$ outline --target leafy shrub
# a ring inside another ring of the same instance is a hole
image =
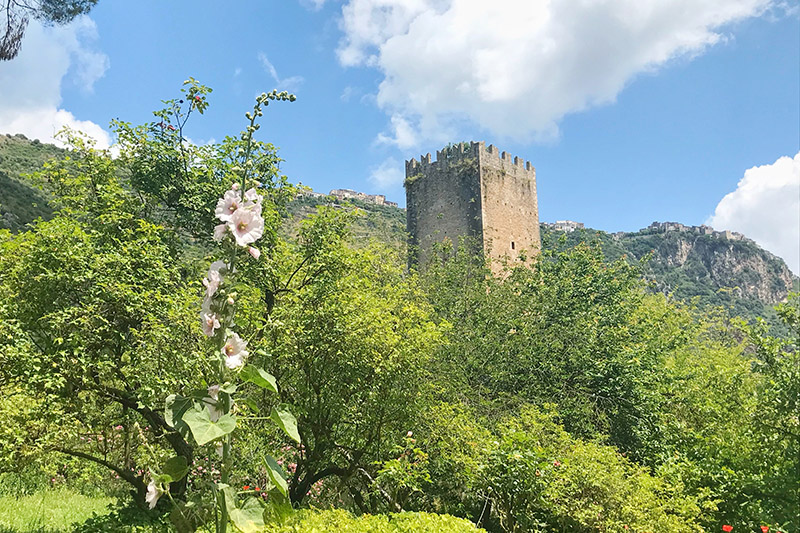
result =
[[[625,458],[613,447],[572,438],[551,416],[525,406],[518,417],[510,417],[500,425],[499,438],[495,448],[489,454],[479,476],[479,485],[501,530],[510,532],[537,531],[569,531],[574,533],[599,531],[652,530],[664,533],[702,531],[695,523],[700,510],[694,500],[681,494],[681,487],[672,485]]]
[[[428,513],[407,512],[387,515],[364,515],[356,517],[344,510],[308,510],[296,513],[285,523],[270,527],[269,530],[278,533],[328,532],[349,533],[461,533],[483,531],[470,522],[453,516]]]

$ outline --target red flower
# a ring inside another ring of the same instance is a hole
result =
[[[199,96],[195,96],[195,100],[198,101],[202,100],[201,99],[201,97]]]
[[[763,533],[767,533],[769,530],[769,526],[761,526],[761,529]]]
[[[731,532],[733,530],[733,526],[727,524],[722,526],[722,530],[727,533]]]
[[[261,488],[259,487],[255,487],[255,489],[253,489],[257,492],[260,492],[261,490]]]
[[[243,490],[249,490],[250,488],[250,486],[248,485],[244,485],[243,488]]]
[[[175,131],[176,128],[172,125],[169,125],[168,128],[169,130],[174,131]]]

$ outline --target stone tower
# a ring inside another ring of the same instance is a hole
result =
[[[407,229],[410,236],[410,262],[424,265],[429,257],[431,244],[448,239],[457,244],[459,237],[468,236],[492,258],[492,271],[500,271],[500,259],[518,260],[539,253],[540,241],[535,171],[531,163],[498,151],[492,144],[486,147],[484,142],[469,142],[449,146],[437,152],[435,162],[429,154],[406,162]]]

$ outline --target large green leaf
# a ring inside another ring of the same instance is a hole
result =
[[[161,470],[162,474],[169,476],[171,478],[171,482],[177,481],[183,478],[188,472],[188,466],[186,458],[182,456],[177,456],[169,459],[165,462]]]
[[[288,496],[288,484],[285,478],[283,469],[281,467],[273,457],[267,455],[264,460],[264,462],[266,469],[271,481],[284,496]]]
[[[265,525],[263,516],[264,512],[264,508],[258,499],[254,497],[250,497],[245,499],[240,507],[228,508],[228,511],[231,522],[243,533],[257,533],[262,531]]]
[[[190,428],[193,436],[198,445],[203,445],[232,432],[236,426],[236,421],[235,417],[229,414],[225,414],[220,417],[217,422],[212,422],[207,409],[198,409],[194,408],[189,410],[183,415],[183,419]]]
[[[273,406],[270,417],[286,434],[298,443],[302,442],[298,431],[296,418],[289,412],[287,404],[282,404],[274,408]]]
[[[165,403],[165,420],[167,424],[179,432],[185,439],[188,435],[190,427],[183,421],[183,417],[187,410],[191,408],[193,404],[192,399],[174,394],[167,396]]]
[[[245,381],[251,382],[260,387],[271,390],[276,393],[278,393],[278,389],[276,380],[273,376],[262,369],[248,364],[240,373],[240,377]]]

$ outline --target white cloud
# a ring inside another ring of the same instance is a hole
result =
[[[286,78],[280,78],[275,67],[269,60],[264,52],[258,52],[258,58],[267,72],[268,72],[275,82],[278,89],[283,90],[295,91],[304,80],[303,76],[293,76]]]
[[[95,123],[78,119],[70,111],[60,108],[62,83],[76,84],[84,92],[92,92],[94,83],[103,76],[109,65],[108,57],[91,46],[98,37],[95,23],[87,17],[80,17],[67,26],[45,28],[33,20],[28,26],[20,54],[13,60],[0,63],[0,133],[18,133],[47,142],[59,142],[54,139],[55,133],[65,125],[83,131],[96,139],[100,148],[107,148],[110,144],[110,136],[102,127]]]
[[[403,164],[390,156],[378,166],[373,168],[371,172],[370,179],[380,190],[392,189],[401,186],[404,180]]]
[[[717,206],[714,214],[706,222],[717,229],[727,229],[739,232],[752,239],[764,248],[784,259],[791,270],[796,274],[800,273],[800,151],[793,158],[786,156],[779,158],[775,163],[751,168],[745,171],[744,176],[739,182],[736,190],[726,195]]]
[[[342,9],[341,30],[345,33],[338,49],[339,61],[346,66],[369,66],[380,70],[383,76],[376,103],[391,117],[390,133],[399,145],[415,140],[443,138],[442,130],[469,123],[515,139],[550,138],[558,134],[558,121],[566,114],[613,102],[622,89],[639,73],[652,71],[675,59],[700,54],[708,47],[726,39],[725,25],[767,12],[773,0],[611,0],[588,2],[563,0],[348,0]]]
[[[407,119],[400,114],[394,114],[391,118],[391,133],[387,135],[383,133],[378,134],[377,141],[382,144],[392,144],[401,149],[411,148],[417,144],[417,133]]]

